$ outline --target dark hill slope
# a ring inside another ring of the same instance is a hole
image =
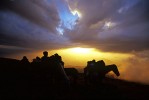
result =
[[[38,68],[30,66],[24,65],[20,65],[18,60],[6,58],[0,58],[0,100],[7,99],[16,99],[20,100],[25,99],[30,99],[34,100],[41,99],[77,99],[75,100],[82,99],[92,99],[90,100],[99,99],[116,99],[123,100],[121,99],[128,100],[128,99],[135,100],[149,100],[149,85],[145,85],[133,82],[130,82],[118,79],[106,78],[104,79],[102,84],[96,85],[86,85],[84,82],[83,74],[79,74],[78,77],[79,77],[76,84],[71,84],[70,87],[62,87],[52,86],[48,84],[48,80],[45,80],[44,77],[40,78],[42,73],[42,66],[37,69]]]

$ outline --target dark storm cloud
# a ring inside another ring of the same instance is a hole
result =
[[[149,0],[61,0],[61,2],[53,0],[1,0],[0,3],[0,45],[21,47],[26,48],[35,49],[54,49],[66,47],[82,46],[93,47],[103,51],[116,52],[123,52],[140,51],[149,49],[149,33],[148,35],[149,29]],[[74,11],[77,10],[81,13],[82,17],[77,19],[75,14],[74,16],[70,11]],[[112,23],[112,27],[111,25],[109,29],[106,25],[107,21],[108,22]],[[63,31],[64,35],[58,35],[59,31]],[[67,28],[67,25],[72,27],[71,29]],[[64,27],[62,23],[66,24]],[[72,20],[69,22],[67,21]],[[69,25],[67,24],[72,23]]]
[[[52,34],[54,33],[49,32],[49,30],[41,27],[29,21],[28,20],[21,17],[14,13],[9,11],[4,11],[6,12],[0,12],[1,26],[0,30],[1,32],[0,36],[1,34],[0,40],[1,38],[1,44],[6,43],[10,44],[8,45],[13,45],[27,47],[33,47],[37,48],[39,45],[37,44],[42,44],[42,46],[46,45],[47,44],[61,42],[65,39],[61,38],[61,36],[57,36],[57,34]],[[62,41],[58,41],[61,40],[63,40]]]
[[[44,0],[40,1],[42,0],[2,0],[1,2],[2,8],[2,10],[9,10],[16,13],[21,16],[35,23],[36,24],[43,26],[41,27],[45,27],[47,28],[51,31],[54,32],[56,31],[55,27],[59,24],[60,19],[59,18],[58,13],[55,6],[53,6],[55,5],[47,2],[49,1]]]
[[[23,53],[33,51],[33,50],[26,48],[24,48],[13,46],[0,45],[0,57],[9,57],[15,55],[20,54],[18,53]],[[6,56],[6,55],[7,55],[8,56]]]
[[[67,30],[66,32],[70,34],[66,34],[70,39],[76,43],[79,43],[85,45],[92,46],[104,51],[117,52],[124,52],[139,51],[149,49],[149,33],[148,35],[149,29],[149,1],[147,0],[109,0],[111,1],[103,0],[71,0],[73,1],[68,1],[68,3],[72,9],[76,9],[76,8],[81,12],[83,17],[80,20],[78,24],[79,26],[75,29],[72,31]],[[112,26],[108,29],[104,29],[104,26],[106,22],[110,22],[114,24],[113,26]]]
[[[67,44],[66,41],[67,40],[59,35],[58,36],[58,31],[56,29],[58,26],[60,21],[59,17],[55,4],[50,0],[5,0],[1,0],[0,3],[0,45],[3,45],[7,47],[5,49],[0,47],[1,48],[0,53],[0,55],[5,55],[5,54],[9,55],[11,53],[13,54],[16,50],[16,53],[23,51],[24,52],[25,50],[28,51],[34,49],[34,50],[49,49],[54,49],[59,47],[63,47],[63,45]],[[18,47],[16,48],[12,49],[8,48],[11,47],[11,46]],[[30,48],[29,50],[24,49],[23,50],[19,48]]]

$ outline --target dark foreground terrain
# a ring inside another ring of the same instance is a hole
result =
[[[44,99],[72,99],[77,99],[75,100],[82,99],[93,99],[91,100],[98,99],[100,100],[105,99],[117,99],[121,100],[122,99],[126,100],[130,99],[133,100],[149,100],[149,85],[145,85],[137,83],[124,81],[124,80],[105,78],[102,83],[95,86],[96,85],[89,84],[85,84],[83,76],[83,74],[79,74],[79,77],[76,83],[71,83],[70,86],[53,84],[49,84],[49,80],[48,80],[42,76],[42,77],[39,75],[43,74],[41,69],[35,68],[31,69],[24,66],[18,66],[13,63],[19,61],[15,60],[7,61],[7,59],[0,59],[0,100],[9,99],[23,100],[33,99],[31,100]]]
[[[83,83],[76,85],[71,85],[69,88],[55,87],[48,86],[47,82],[43,81],[37,82],[39,81],[33,82],[35,84],[31,84],[27,82],[24,80],[20,80],[16,82],[17,81],[12,80],[7,81],[7,83],[1,84],[1,88],[0,92],[1,96],[0,95],[1,100],[6,99],[18,99],[20,100],[25,99],[30,99],[34,100],[39,99],[77,99],[75,100],[82,99],[92,99],[90,100],[99,99],[117,99],[121,100],[122,99],[126,100],[130,99],[141,100],[147,100],[149,99],[149,95],[148,90],[149,92],[149,86],[137,84],[135,83],[129,83],[118,80],[109,79],[107,78],[102,85],[98,86],[88,86],[83,84]],[[3,82],[4,82],[4,80],[0,81]]]

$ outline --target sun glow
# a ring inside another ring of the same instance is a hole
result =
[[[73,48],[67,49],[71,52],[74,53],[83,54],[90,53],[95,49],[91,48],[87,48],[75,47],[77,48]]]
[[[107,65],[112,64],[117,64],[119,66],[127,59],[133,56],[133,55],[128,54],[116,53],[107,52],[103,52],[95,48],[87,48],[79,47],[75,47],[73,48],[64,48],[52,50],[46,50],[49,52],[49,56],[51,56],[56,53],[58,53],[62,58],[62,59],[65,63],[65,67],[71,67],[80,68],[84,68],[86,65],[88,60],[89,61],[95,59],[96,61],[100,60],[104,60]],[[29,59],[30,61],[37,56],[41,57],[43,56],[42,52],[44,51],[38,51],[40,52],[30,53],[23,54],[26,55]],[[11,58],[22,59],[22,56],[16,56],[14,57]]]
[[[75,10],[70,12],[75,16],[76,15],[78,15],[79,19],[80,17],[81,19],[82,15],[79,11]]]
[[[85,66],[87,61],[95,59],[96,60],[103,60],[107,63],[106,64],[114,63],[112,62],[117,62],[122,59],[125,58],[129,57],[129,55],[116,53],[104,52],[100,51],[95,48],[89,48],[79,47],[73,47],[75,48],[70,48],[60,49],[47,51],[49,52],[49,56],[50,55],[57,53],[61,56],[62,56],[63,61],[65,62],[65,66],[68,66],[69,68],[69,65],[76,66]],[[41,55],[42,57],[42,52]]]

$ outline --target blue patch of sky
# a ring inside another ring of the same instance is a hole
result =
[[[69,29],[73,29],[74,25],[76,25],[76,21],[77,21],[79,17],[77,15],[73,15],[70,10],[67,3],[65,1],[59,0],[55,0],[58,12],[59,12],[59,16],[61,20],[61,22],[59,26],[61,27],[61,26]]]

